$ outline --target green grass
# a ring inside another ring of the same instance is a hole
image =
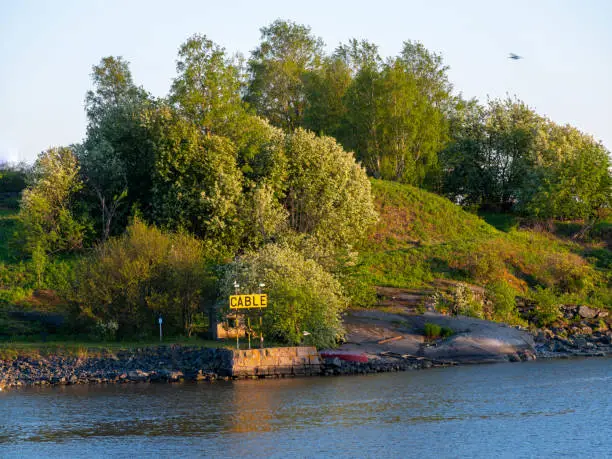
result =
[[[506,214],[485,212],[482,212],[478,215],[488,224],[499,230],[507,233],[518,228],[519,223],[519,219],[515,216],[510,214]]]
[[[538,286],[553,290],[564,299],[604,307],[612,306],[610,263],[611,252],[605,247],[586,248],[581,244],[548,232],[520,228],[515,217],[503,214],[484,214],[480,217],[465,211],[445,198],[407,185],[372,179],[372,186],[380,219],[373,233],[361,249],[359,262],[354,274],[362,283],[399,288],[417,288],[429,286],[436,279],[446,279],[466,282],[482,286],[501,281],[506,283],[516,291],[517,295],[530,296],[532,289]],[[607,226],[603,223],[598,231],[605,233]]]

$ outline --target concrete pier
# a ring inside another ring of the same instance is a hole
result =
[[[225,350],[223,369],[219,369],[219,374],[223,376],[229,376],[234,378],[275,376],[279,377],[286,376],[308,376],[321,374],[321,360],[315,347],[282,347],[280,348],[271,348],[244,350]]]

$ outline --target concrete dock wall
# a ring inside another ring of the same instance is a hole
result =
[[[226,350],[227,354],[224,360],[224,368],[219,369],[220,374],[236,378],[259,376],[298,376],[319,375],[321,371],[321,360],[315,347],[285,347],[281,348],[271,348],[244,350]]]

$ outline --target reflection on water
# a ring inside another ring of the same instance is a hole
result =
[[[165,456],[239,456],[248,455],[349,456],[504,456],[607,455],[611,449],[612,415],[610,385],[612,381],[612,358],[464,367],[372,376],[243,381],[172,385],[71,386],[0,393],[0,456],[115,456],[124,457],[148,453]]]

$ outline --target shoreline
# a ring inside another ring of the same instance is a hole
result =
[[[220,368],[224,357],[218,349],[189,347],[180,345],[163,346],[119,352],[93,357],[64,356],[60,354],[44,357],[18,356],[10,360],[0,360],[0,390],[5,391],[31,387],[47,387],[84,384],[176,383],[185,381],[200,382],[228,381],[242,379],[287,378],[304,376],[299,374],[246,376],[236,377],[224,375]],[[436,359],[412,355],[401,355],[387,352],[376,355],[369,355],[368,363],[350,362],[334,358],[321,359],[321,371],[316,376],[362,375],[492,363],[504,363],[498,359],[477,358],[463,361]],[[519,362],[543,359],[565,359],[591,357],[612,357],[612,346],[598,349],[565,349],[561,351],[549,351],[556,346],[554,342],[536,345],[534,352],[522,351],[509,355],[505,362]]]

